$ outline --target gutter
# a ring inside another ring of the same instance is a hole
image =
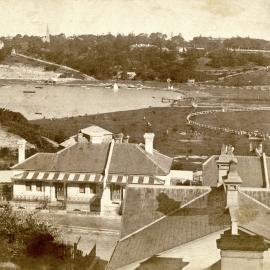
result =
[[[108,155],[105,168],[104,172],[103,183],[103,187],[105,190],[106,186],[106,182],[109,171],[109,169],[111,161],[113,150],[115,142],[113,138],[110,145],[110,146]]]
[[[267,166],[266,157],[265,153],[263,152],[262,154],[263,166],[265,181],[265,186],[266,184],[265,188],[269,189],[270,187],[269,181],[268,170]]]

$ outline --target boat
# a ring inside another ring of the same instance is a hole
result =
[[[35,114],[39,115],[43,115],[42,114],[41,112],[35,112]]]
[[[114,91],[118,91],[119,89],[119,88],[117,83],[114,83],[113,88]]]
[[[40,89],[44,88],[41,86],[35,86],[35,88]]]
[[[31,90],[24,90],[23,93],[37,93],[35,91]]]

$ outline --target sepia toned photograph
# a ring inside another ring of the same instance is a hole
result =
[[[270,0],[6,0],[0,0],[0,249],[0,270],[270,270]]]

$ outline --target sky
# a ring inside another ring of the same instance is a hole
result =
[[[270,40],[270,0],[0,0],[0,36],[13,36],[17,34],[37,35],[41,36],[45,35],[47,23],[49,25],[50,33],[54,35],[62,33],[68,35],[66,36],[84,34],[121,33],[125,34],[133,32],[135,34],[143,33],[160,32],[164,33],[168,35],[181,33],[187,41],[198,35],[217,37],[246,36]]]

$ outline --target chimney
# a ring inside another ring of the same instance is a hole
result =
[[[235,159],[235,157],[233,153],[234,149],[233,147],[229,145],[229,146],[223,144],[221,149],[221,153],[217,161],[216,161],[218,168],[219,175],[218,178],[218,185],[219,187],[222,183],[223,184],[224,177],[226,177],[228,173],[230,166],[230,162]]]
[[[22,139],[21,139],[20,140],[19,139],[17,143],[18,145],[18,163],[22,163],[25,159],[26,142],[26,140]]]
[[[228,175],[224,182],[226,188],[227,200],[227,208],[229,208],[231,219],[231,231],[232,235],[238,235],[238,208],[239,210],[238,191],[240,184],[241,186],[242,181],[237,171],[237,164],[235,160],[230,163],[230,167]]]
[[[145,144],[145,151],[150,154],[153,154],[153,146],[154,138],[155,134],[153,133],[146,133],[144,134]]]
[[[231,235],[230,230],[229,230],[222,233],[220,239],[217,239],[217,248],[220,249],[221,261],[221,265],[220,270],[261,270],[265,269],[263,263],[263,253],[268,249],[268,245],[264,241],[263,237],[256,235],[250,235],[241,231],[239,235]]]
[[[114,134],[114,137],[115,143],[122,143],[123,142],[124,134],[122,133],[117,133],[119,134]]]
[[[127,135],[123,138],[123,143],[129,143],[129,139],[130,137],[131,136]]]
[[[83,133],[81,132],[80,131],[77,135],[77,139],[78,143],[84,143],[85,139],[84,141]]]

